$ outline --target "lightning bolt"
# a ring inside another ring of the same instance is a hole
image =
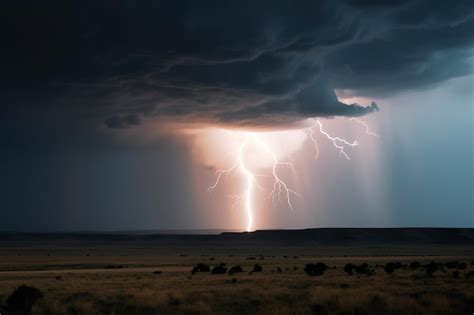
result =
[[[319,129],[320,133],[333,143],[334,147],[338,149],[341,156],[344,156],[347,160],[351,160],[351,159],[348,155],[345,150],[345,146],[354,147],[358,146],[359,145],[358,141],[356,141],[350,142],[342,138],[336,136],[336,137],[329,135],[323,128],[322,123],[318,120],[316,120],[316,123]]]
[[[229,196],[235,199],[232,207],[243,200],[245,210],[247,218],[247,222],[246,231],[251,231],[253,226],[253,216],[254,210],[253,201],[254,188],[258,187],[262,189],[258,184],[256,180],[257,175],[245,164],[245,160],[246,148],[250,142],[258,146],[272,158],[272,166],[273,188],[269,195],[272,199],[275,206],[277,198],[283,204],[282,196],[285,195],[286,203],[290,210],[294,213],[294,208],[291,199],[291,195],[302,196],[289,187],[283,179],[278,174],[278,166],[286,166],[294,170],[293,164],[289,162],[279,161],[276,155],[265,142],[253,133],[245,133],[244,137],[235,153],[235,160],[231,167],[224,169],[220,169],[215,172],[216,180],[213,185],[208,188],[208,192],[213,192],[220,183],[223,177],[226,178],[229,174],[236,173],[240,174],[244,177],[245,185],[244,192],[239,195]]]
[[[364,121],[353,117],[348,120],[353,121],[354,121],[364,126],[368,135],[373,135],[371,136],[379,137],[379,135],[371,131],[368,125],[365,121]]]
[[[295,173],[293,164],[285,161],[279,161],[275,152],[271,150],[270,146],[256,133],[250,132],[245,132],[237,150],[229,153],[225,156],[234,155],[234,162],[229,168],[216,170],[216,179],[213,185],[208,188],[209,193],[213,192],[223,179],[226,179],[229,174],[241,175],[244,180],[244,184],[243,193],[229,196],[235,199],[233,203],[232,208],[241,203],[243,203],[247,219],[246,231],[251,231],[253,227],[254,215],[254,205],[253,201],[255,186],[263,190],[257,181],[258,176],[245,162],[245,158],[249,144],[257,146],[271,158],[271,175],[273,179],[273,186],[268,196],[272,201],[275,207],[277,199],[280,204],[285,204],[294,213],[294,207],[292,201],[292,196],[302,196],[294,190],[283,180],[278,171],[280,166],[284,166],[289,168]],[[315,160],[319,157],[320,151],[318,142],[315,136],[316,131],[330,141],[335,148],[339,151],[340,156],[348,160],[352,160],[346,152],[347,147],[353,148],[359,145],[359,141],[350,141],[340,137],[331,135],[325,130],[320,120],[316,120],[314,126],[308,128],[309,138],[313,145],[315,150]],[[365,126],[367,135],[378,136],[376,133],[372,132],[364,121],[354,118],[349,119]]]

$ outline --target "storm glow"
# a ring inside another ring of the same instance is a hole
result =
[[[282,205],[290,211],[294,212],[293,198],[304,197],[290,185],[285,176],[288,172],[296,172],[291,159],[292,155],[299,151],[305,144],[310,143],[314,146],[316,160],[319,155],[318,141],[328,141],[339,152],[341,157],[350,160],[350,156],[345,150],[358,146],[359,142],[355,140],[350,140],[331,134],[325,130],[321,121],[317,119],[308,119],[308,125],[301,129],[269,132],[259,131],[249,131],[209,128],[199,133],[198,141],[206,144],[205,156],[206,164],[211,165],[215,170],[215,180],[208,188],[208,192],[213,193],[219,185],[225,185],[228,176],[237,176],[241,184],[236,193],[228,196],[234,199],[233,208],[240,207],[246,218],[245,231],[252,231],[254,227],[254,218],[258,208],[255,199],[257,194],[263,194],[267,196],[266,200],[271,200],[273,206]],[[259,180],[263,177],[269,177],[272,181],[272,186],[263,188]],[[375,135],[364,122],[357,120],[356,122],[365,126],[369,135]]]

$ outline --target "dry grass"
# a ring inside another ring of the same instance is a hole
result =
[[[62,257],[51,258],[54,269],[40,257],[19,258],[22,264],[15,264],[15,257],[8,257],[2,266],[6,271],[0,272],[0,305],[18,285],[26,284],[40,289],[45,297],[34,306],[34,313],[39,314],[254,314],[471,314],[474,310],[474,279],[465,279],[464,274],[474,268],[470,263],[473,257],[455,257],[468,263],[468,269],[461,271],[459,279],[454,278],[451,271],[445,272],[439,271],[431,278],[425,276],[422,270],[397,270],[391,275],[386,274],[381,267],[376,268],[376,275],[371,277],[355,275],[349,277],[343,270],[343,264],[367,262],[372,266],[390,261],[400,261],[407,263],[416,260],[426,263],[432,260],[441,262],[454,259],[450,257],[311,257],[285,258],[281,255],[248,261],[245,256],[214,255],[214,261],[196,254],[187,256],[145,257],[134,256]],[[192,265],[202,261],[214,266],[224,261],[228,266],[241,265],[246,272],[232,275],[212,275],[208,273],[191,274]],[[323,276],[308,277],[303,270],[306,263],[313,263],[323,261],[333,269],[327,270]],[[103,264],[123,264],[126,268],[118,269],[91,268]],[[248,274],[257,261],[265,270],[261,273]],[[71,264],[86,266],[82,268],[70,268]],[[156,270],[161,270],[162,274],[152,274]],[[19,265],[26,271],[10,271],[20,269]],[[278,266],[282,269],[282,273],[276,272]],[[62,266],[57,262],[65,262]]]

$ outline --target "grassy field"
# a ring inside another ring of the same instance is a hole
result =
[[[38,288],[45,295],[33,307],[33,313],[40,314],[261,314],[472,314],[474,310],[474,277],[466,278],[469,271],[474,271],[474,256],[369,256],[365,255],[347,256],[298,255],[296,250],[287,253],[283,250],[262,249],[262,255],[243,251],[222,250],[211,254],[195,249],[180,253],[133,252],[96,250],[91,253],[71,249],[18,253],[11,251],[3,252],[0,258],[0,304],[4,304],[11,292],[22,284]],[[423,265],[433,261],[443,263],[454,260],[466,263],[467,268],[461,270],[444,268],[428,275],[423,267],[412,270],[406,267],[387,274],[383,267],[390,262],[400,262],[406,265],[417,260]],[[239,264],[245,272],[233,274],[190,273],[194,265],[201,262],[212,267],[224,262],[228,268]],[[348,262],[357,265],[367,262],[376,274],[371,276],[358,274],[348,275],[343,269]],[[304,272],[305,264],[323,262],[330,267],[322,276],[309,276]],[[263,267],[263,272],[250,272],[257,262]],[[3,310],[1,314],[10,314],[9,310]]]

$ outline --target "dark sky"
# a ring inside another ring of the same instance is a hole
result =
[[[289,1],[3,1],[0,7],[1,59],[0,116],[2,153],[0,158],[1,186],[0,230],[51,230],[221,227],[202,216],[195,200],[199,194],[188,182],[194,162],[186,144],[169,136],[171,126],[202,124],[230,127],[282,129],[293,128],[307,117],[380,117],[379,128],[385,136],[383,150],[385,170],[377,174],[377,180],[386,183],[391,220],[374,220],[373,225],[473,225],[473,126],[474,4],[471,0],[448,1],[373,1],[367,0]],[[439,203],[435,198],[441,190],[447,193],[447,201],[432,220],[423,215],[424,211]],[[450,186],[456,193],[433,184],[435,172],[455,181]],[[426,156],[417,158],[417,140],[429,147],[422,150],[433,159],[433,168],[426,170]],[[338,204],[339,214],[332,220],[323,220],[323,225],[338,225],[337,218],[344,217],[343,206]],[[336,95],[348,99],[365,99],[367,104],[343,104]],[[341,175],[334,174],[331,179],[334,185],[350,185]],[[460,151],[441,158],[447,144]],[[446,139],[439,134],[439,124],[446,124]],[[120,140],[136,134],[147,140]],[[159,130],[152,137],[136,130]],[[407,134],[411,126],[418,126],[421,132]],[[445,220],[442,211],[451,211],[451,220]],[[325,206],[329,209],[336,204],[328,197]],[[284,219],[273,224],[285,227]],[[295,227],[303,225],[296,221],[288,225]],[[335,193],[327,187],[326,197]],[[352,203],[349,193],[344,202]],[[341,225],[353,224],[342,220]],[[434,202],[420,202],[431,198]]]

